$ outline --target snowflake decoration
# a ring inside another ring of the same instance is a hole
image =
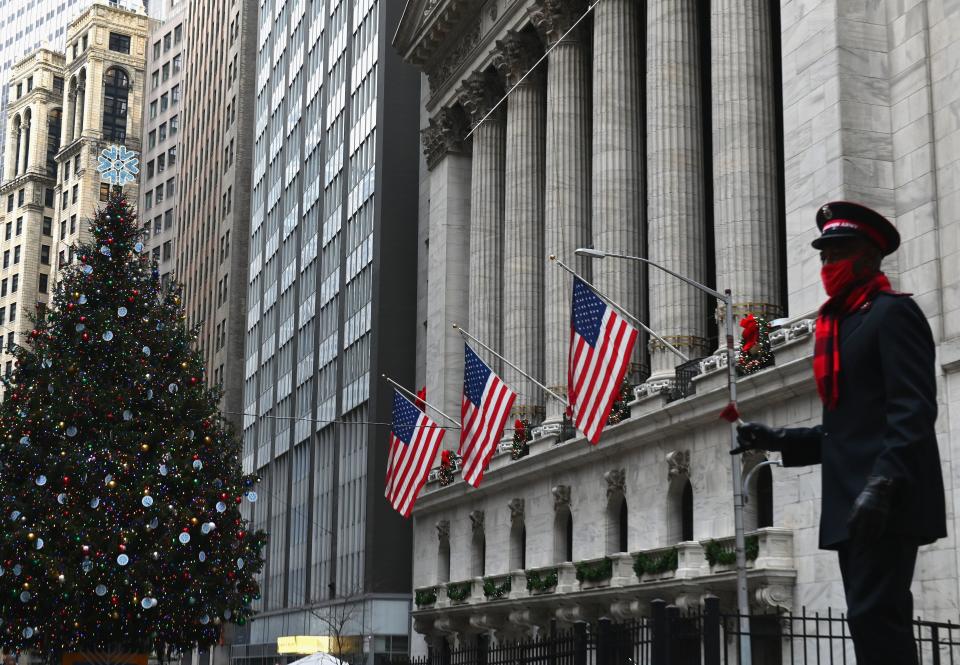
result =
[[[101,151],[98,161],[97,171],[101,174],[101,179],[115,185],[123,185],[134,180],[139,171],[139,160],[136,153],[121,145],[112,145]]]

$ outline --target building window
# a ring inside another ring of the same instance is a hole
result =
[[[175,115],[170,118],[169,124],[170,126],[170,132],[171,136],[177,134],[179,127],[179,119],[178,115]]]
[[[27,81],[27,92],[29,93],[33,88],[33,78],[32,76],[28,76]]]
[[[161,80],[165,82],[169,79],[170,71],[170,63],[164,63],[161,69],[162,73],[161,76]]]
[[[153,44],[153,59],[159,59],[161,53],[160,49],[161,47],[161,43],[159,40]]]
[[[12,352],[14,345],[14,341],[15,333],[12,331],[8,332],[6,340],[6,347],[8,352]]]
[[[167,123],[162,123],[159,127],[159,141],[161,142],[165,140],[167,136]]]
[[[182,40],[182,24],[175,26],[174,31],[174,43],[179,44]]]
[[[40,293],[48,293],[48,274],[39,274],[39,280],[38,289]]]
[[[76,215],[71,215],[70,218],[70,233],[72,234],[76,232]]]
[[[65,219],[60,221],[60,240],[64,240],[66,236],[66,228],[67,220]]]
[[[151,120],[157,118],[158,108],[158,104],[156,100],[155,100],[150,103],[149,110],[149,116]]]
[[[63,168],[63,175],[64,181],[70,181],[70,171],[71,163],[69,160],[64,163]]]
[[[9,212],[13,211],[14,207],[14,193],[13,195],[12,193],[8,195],[7,208],[7,212]]]
[[[14,265],[18,265],[20,261],[21,247],[20,245],[16,245],[14,249],[14,256],[13,263]]]
[[[125,72],[117,67],[112,67],[105,73],[104,82],[103,134],[105,140],[112,140],[121,142],[125,140],[128,107],[129,81]]]
[[[171,104],[174,105],[178,104],[180,101],[180,85],[178,84],[171,87]]]
[[[66,209],[69,204],[69,191],[65,189],[62,193],[61,210]]]
[[[526,568],[526,534],[524,518],[520,517],[514,519],[511,527],[509,556],[510,564],[510,570],[521,570]]]
[[[5,225],[4,236],[4,240],[8,241],[12,238],[13,223],[8,221]]]
[[[3,268],[5,269],[9,267],[10,263],[10,250],[4,250],[3,259]]]
[[[564,562],[573,561],[573,520],[569,505],[565,505],[556,510],[555,515],[554,562]]]
[[[166,261],[172,259],[172,241],[166,241],[163,245],[163,260]]]
[[[171,47],[172,43],[172,33],[167,33],[163,39],[163,44],[164,52],[168,51]]]
[[[155,164],[154,160],[150,160],[147,164],[146,175],[147,179],[153,179],[155,172]]]
[[[472,575],[476,577],[485,575],[485,556],[486,552],[485,541],[485,535],[483,519],[483,513],[480,513],[479,521],[473,521],[472,554]],[[475,516],[471,514],[471,520]]]
[[[131,40],[130,36],[118,33],[110,32],[108,48],[111,50],[116,52],[129,54],[130,50]]]
[[[165,170],[166,164],[166,154],[159,154],[156,160],[157,172],[161,173]]]
[[[438,583],[450,582],[450,554],[449,531],[449,522],[445,521],[438,525],[439,536],[438,551]],[[445,532],[442,528],[443,524],[446,527]]]
[[[176,164],[177,154],[177,146],[172,146],[167,152],[168,162],[171,167]]]
[[[42,245],[40,255],[40,263],[43,265],[50,265],[50,245]]]
[[[153,202],[153,193],[148,191],[145,195],[145,209],[151,209]]]
[[[148,135],[148,148],[153,149],[156,145],[156,130],[151,130]]]
[[[18,192],[17,198],[18,204],[17,202],[18,207],[23,206],[25,202],[25,189],[20,189]]]
[[[160,111],[163,112],[167,110],[169,106],[169,93],[164,93],[160,99]]]
[[[17,315],[16,302],[10,304],[9,308],[8,317],[9,322],[13,322],[16,321]]]
[[[15,235],[19,236],[22,234],[23,226],[23,217],[18,217],[16,221],[15,231]]]
[[[175,179],[171,178],[166,181],[165,185],[166,189],[165,194],[167,198],[174,196],[175,192]]]
[[[47,235],[48,236],[52,235],[52,217],[43,217],[42,230],[43,235]]]
[[[99,199],[101,202],[105,202],[109,200],[109,196],[110,190],[109,183],[101,183],[99,191]]]
[[[164,214],[164,228],[168,229],[172,228],[173,224],[173,210],[167,210]]]
[[[18,292],[19,282],[19,274],[14,274],[11,279],[11,294]]]
[[[151,75],[151,90],[155,89],[159,84],[159,70],[155,70]]]
[[[182,54],[178,54],[173,57],[171,63],[172,69],[172,73],[176,74],[180,72],[182,68]]]
[[[72,188],[71,193],[71,203],[77,203],[78,199],[79,187],[76,183]]]
[[[161,203],[164,199],[164,185],[159,185],[155,190],[155,200],[157,204]]]
[[[56,155],[60,146],[60,137],[62,125],[62,111],[58,108],[54,108],[49,111],[47,121],[47,130],[48,134],[46,152],[46,171],[48,177],[55,178],[57,169],[56,162]]]
[[[7,295],[8,283],[8,279],[4,278],[0,283],[0,297],[3,297]]]
[[[62,95],[64,88],[64,81],[63,77],[55,76],[53,83],[54,92]]]
[[[45,188],[45,198],[44,202],[46,207],[53,208],[55,204],[55,191],[50,188]]]

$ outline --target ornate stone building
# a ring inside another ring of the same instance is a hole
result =
[[[781,320],[771,334],[776,365],[738,380],[743,418],[785,425],[819,423],[820,407],[811,373],[813,316],[822,299],[816,252],[811,249],[816,209],[831,199],[853,199],[877,208],[894,220],[903,238],[903,248],[884,266],[897,288],[914,293],[931,322],[938,344],[941,414],[939,424],[951,537],[922,550],[915,579],[916,613],[932,619],[956,614],[960,600],[954,534],[953,454],[960,443],[960,271],[960,161],[959,10],[940,0],[865,3],[740,0],[600,1],[591,5],[573,0],[409,0],[393,45],[423,72],[419,314],[418,373],[431,402],[448,413],[458,413],[462,386],[463,342],[449,324],[457,322],[561,394],[566,384],[570,277],[547,260],[554,253],[693,360],[682,364],[661,344],[640,344],[631,376],[636,387],[629,417],[606,429],[597,448],[578,437],[561,442],[561,406],[506,366],[503,377],[520,393],[516,416],[542,420],[526,457],[513,461],[507,449],[496,454],[479,490],[428,483],[414,514],[414,628],[428,640],[535,631],[551,620],[643,614],[653,597],[688,606],[710,592],[733,604],[734,573],[724,554],[734,535],[729,430],[717,417],[727,399],[724,355],[717,355],[716,304],[669,275],[610,258],[590,263],[573,252],[584,245],[648,258],[704,283],[733,292],[736,313]],[[835,555],[817,550],[820,471],[764,467],[752,476],[746,519],[750,538],[750,596],[758,607],[787,610],[845,607]],[[448,433],[446,447],[456,448],[456,432]],[[762,459],[743,459],[747,472]]]
[[[66,54],[41,48],[19,61],[11,71],[6,121],[6,145],[1,193],[4,203],[0,216],[0,253],[3,257],[0,279],[0,328],[4,341],[0,356],[0,366],[4,372],[12,371],[13,357],[8,351],[10,343],[22,341],[21,335],[32,327],[29,316],[38,304],[47,304],[58,269],[72,261],[75,246],[88,238],[87,223],[108,190],[96,170],[98,153],[109,144],[121,144],[140,152],[140,116],[142,100],[147,16],[97,1],[68,25]],[[137,201],[137,182],[125,186],[132,201]]]

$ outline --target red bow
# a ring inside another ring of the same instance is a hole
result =
[[[759,338],[759,324],[752,314],[749,314],[740,321],[740,325],[743,329],[742,338],[742,351],[747,354],[756,344]]]
[[[451,451],[444,449],[441,453],[441,466],[444,468],[450,468],[451,464]]]

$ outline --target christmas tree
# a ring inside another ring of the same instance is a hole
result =
[[[263,532],[251,533],[239,510],[244,500],[256,501],[255,478],[241,474],[239,442],[218,411],[219,392],[206,387],[201,357],[191,346],[197,331],[186,331],[179,286],[163,287],[143,245],[134,214],[122,193],[115,190],[92,222],[92,243],[78,248],[79,261],[62,269],[50,310],[38,309],[28,344],[15,349],[17,368],[5,381],[5,397],[0,409],[0,647],[33,651],[51,662],[65,652],[122,650],[168,654],[218,642],[225,622],[244,624],[260,589],[253,577],[262,569]]]

